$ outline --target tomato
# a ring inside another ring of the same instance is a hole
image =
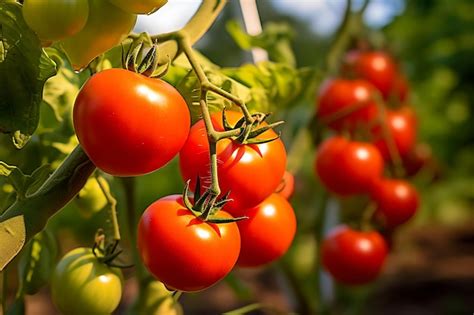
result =
[[[145,286],[140,289],[142,290],[134,304],[130,310],[130,314],[162,315],[183,315],[184,313],[180,304],[175,300],[171,294],[161,282],[157,281],[151,281],[143,285]]]
[[[141,218],[138,228],[138,246],[141,257],[145,265],[152,274],[169,288],[188,292],[202,290],[216,283],[228,274],[236,263],[240,250],[240,234],[236,223],[216,224],[202,221],[191,213],[184,205],[180,195],[172,195],[157,200],[146,209]],[[227,212],[221,211],[217,215],[224,218],[232,218]]]
[[[102,0],[89,0],[89,16],[85,25],[80,32],[62,41],[62,46],[68,55],[72,65],[76,70],[80,70],[87,66],[93,59],[106,51],[119,44],[129,33],[134,27],[136,20],[136,15],[125,12],[106,1]]]
[[[22,12],[26,23],[38,36],[43,41],[56,41],[75,34],[79,32],[85,25],[88,18],[89,10],[88,0],[72,0],[68,1],[60,0],[24,0],[23,5]]]
[[[237,262],[237,266],[244,267],[257,267],[271,262],[281,257],[287,251],[293,240],[296,230],[296,218],[292,207],[286,199],[278,194],[274,193],[257,206],[246,211],[244,214],[250,218],[237,222],[241,237],[241,249],[239,258]]]
[[[293,194],[294,192],[294,182],[295,180],[293,174],[286,170],[281,180],[280,184],[275,191],[277,193],[284,197],[285,199],[289,200]]]
[[[52,277],[51,288],[52,297],[53,301],[60,311],[65,314],[110,314],[116,309],[121,299],[123,278],[120,269],[116,268],[112,268],[101,262],[95,257],[90,248],[76,248],[65,255],[57,265]]]
[[[128,0],[110,0],[108,1],[125,11],[136,14],[147,14],[151,12],[160,8],[166,4],[168,0],[136,0],[132,1]]]
[[[190,124],[190,116],[188,108],[183,98],[174,87],[159,79],[153,79],[122,69],[109,69],[96,74],[87,81],[80,91],[76,99],[73,112],[73,118],[75,130],[80,143],[86,153],[95,165],[103,171],[116,176],[136,176],[152,172],[169,162],[179,151],[185,142],[189,132]]]
[[[75,203],[79,209],[81,215],[85,218],[90,218],[93,214],[98,212],[106,206],[107,200],[98,183],[96,178],[89,178],[83,188],[79,192],[75,199]],[[109,186],[106,180],[103,179],[99,179],[104,186],[105,190],[109,190]]]
[[[405,76],[399,73],[395,80],[389,99],[394,98],[400,102],[398,103],[402,103],[406,102],[409,97],[410,87],[409,89],[409,84]]]
[[[280,183],[286,168],[286,152],[283,142],[279,139],[261,144],[243,144],[233,139],[221,139],[217,144],[218,175],[220,188],[223,194],[230,191],[230,198],[234,199],[223,208],[233,214],[257,205],[274,192]],[[208,187],[210,183],[210,164],[209,147],[204,122],[200,120],[191,128],[189,136],[181,151],[179,160],[181,173],[184,180],[191,180],[191,188],[194,189],[197,176],[201,178],[204,187]],[[214,113],[211,118],[214,128],[218,131],[223,131],[222,113]],[[226,111],[227,119],[232,126],[243,116],[240,112]],[[273,130],[269,130],[259,135],[257,139],[269,139],[277,136]],[[263,122],[260,126],[266,126]]]
[[[382,174],[384,163],[382,158],[376,147],[369,143],[351,141],[339,136],[335,136],[326,140],[319,146],[315,162],[315,170],[320,179],[322,184],[330,191],[341,196],[347,196],[369,192],[373,182],[380,178]]]
[[[335,280],[341,283],[351,285],[359,285],[368,283],[374,280],[379,274],[385,261],[388,251],[388,249],[383,237],[377,231],[372,231],[366,232],[354,230],[347,226],[343,225],[332,229],[322,243],[321,254],[322,264]]]
[[[433,162],[433,157],[432,150],[430,145],[426,143],[417,143],[407,154],[402,157],[403,158],[402,162],[407,176],[413,176],[417,174],[422,168],[429,164]]]
[[[344,71],[351,75],[368,81],[376,87],[381,93],[384,99],[388,99],[398,78],[398,71],[397,66],[391,56],[384,52],[378,51],[351,51],[346,55],[344,60],[345,64]]]
[[[389,135],[393,137],[393,141],[398,152],[401,157],[405,156],[414,147],[416,140],[416,129],[417,129],[415,116],[412,110],[407,108],[396,111],[387,110],[385,121],[386,126],[388,127]],[[387,142],[384,137],[383,127],[379,125],[371,130],[374,140],[374,144],[378,149],[385,161],[391,160],[391,156]]]
[[[357,127],[369,124],[377,118],[378,109],[373,97],[376,90],[371,84],[363,80],[347,80],[338,78],[336,79],[328,80],[323,83],[319,91],[318,98],[318,105],[316,114],[318,118],[324,122],[329,119],[328,127],[340,131],[346,128],[350,130],[356,129]],[[358,109],[351,111],[352,106]],[[334,115],[342,115],[337,117]]]
[[[406,222],[415,214],[419,205],[419,196],[417,190],[408,182],[403,180],[389,179],[382,179],[372,186],[371,198],[377,203],[377,212],[380,216],[385,224],[388,228],[393,228]]]

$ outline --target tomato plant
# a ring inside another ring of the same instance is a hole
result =
[[[408,221],[416,212],[419,205],[419,196],[417,190],[408,182],[403,180],[387,179],[382,179],[373,185],[371,195],[373,199],[377,204],[377,211],[385,225],[389,228],[393,228]]]
[[[136,14],[147,14],[153,11],[158,9],[167,3],[168,0],[137,0],[133,1],[125,0],[108,0],[113,4],[125,11]]]
[[[280,195],[275,193],[256,206],[244,212],[249,218],[238,222],[242,243],[239,258],[236,264],[241,267],[257,267],[271,262],[279,258],[286,253],[293,240],[296,230],[296,218],[292,207],[286,199]]]
[[[366,193],[370,191],[371,186],[382,174],[384,164],[381,156],[376,147],[369,143],[351,141],[339,136],[334,136],[324,141],[318,148],[314,166],[317,175],[325,187],[330,191],[338,195],[345,196],[356,194]]]
[[[89,0],[89,14],[85,26],[77,33],[70,37],[64,39],[61,43],[69,58],[73,67],[77,70],[84,69],[94,58],[120,43],[129,33],[135,25],[136,17],[134,14],[125,12],[106,1],[102,0]],[[103,18],[107,15],[107,19]]]
[[[112,268],[101,262],[95,257],[90,248],[76,248],[65,255],[58,264],[52,276],[51,289],[53,301],[60,311],[66,314],[110,314],[116,309],[120,301],[122,293],[122,286],[123,280],[121,271],[117,268]]]
[[[348,129],[352,130],[359,126],[368,125],[376,119],[378,111],[377,106],[373,97],[376,90],[369,82],[362,80],[348,80],[340,78],[326,80],[322,85],[318,93],[316,117],[331,128],[340,131],[344,129]]]
[[[185,142],[189,132],[190,116],[186,103],[178,92],[167,83],[159,79],[152,79],[123,69],[110,69],[96,74],[88,80],[79,93],[74,106],[74,126],[80,143],[87,154],[97,167],[110,174],[118,176],[133,176],[145,174],[154,171],[169,162],[179,151]]]
[[[228,203],[225,208],[232,213],[240,213],[243,209],[247,209],[256,205],[273,193],[280,183],[286,168],[286,152],[283,142],[279,139],[264,143],[256,144],[245,144],[233,139],[229,138],[220,140],[217,144],[217,152],[219,184],[223,193],[231,192],[229,198],[234,200]],[[193,190],[198,175],[206,187],[210,184],[210,166],[209,148],[204,121],[200,119],[191,129],[187,140],[180,153],[179,160],[180,171],[184,180],[191,180],[191,186]],[[216,113],[211,116],[213,127],[218,131],[224,131],[222,113]],[[226,111],[228,122],[233,125],[242,118],[242,114],[232,111]],[[278,136],[270,129],[259,135],[257,139],[268,140]],[[264,121],[261,126],[267,126]]]
[[[339,226],[332,229],[324,240],[321,246],[322,263],[326,270],[340,283],[351,285],[359,285],[368,283],[374,281],[379,274],[384,264],[388,252],[386,243],[383,238],[378,232],[372,231],[365,232],[354,230],[347,226]]]
[[[74,0],[70,1],[56,0],[44,0],[42,1],[28,0],[23,1],[23,8],[22,10],[25,21],[28,25],[38,36],[43,41],[56,41],[75,34],[81,30],[85,25],[88,18],[89,10],[88,0]]]
[[[182,195],[171,195],[160,199],[151,204],[142,215],[138,228],[138,246],[142,260],[149,271],[169,288],[186,292],[203,290],[225,277],[234,267],[240,252],[240,234],[236,223],[215,224],[203,221],[197,217],[183,205]],[[227,219],[232,217],[222,210],[218,215]]]

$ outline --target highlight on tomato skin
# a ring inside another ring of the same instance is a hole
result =
[[[357,231],[345,225],[342,225],[332,228],[321,244],[321,257],[323,266],[328,273],[337,281],[342,284],[351,285],[363,285],[374,281],[379,275],[384,265],[388,252],[388,247],[383,237],[377,231]]]
[[[248,217],[248,219],[237,222],[241,237],[241,248],[239,257],[236,265],[240,267],[257,267],[265,265],[278,259],[286,253],[292,242],[295,236],[297,223],[293,208],[284,197],[276,193],[274,193],[257,206],[242,212]]]

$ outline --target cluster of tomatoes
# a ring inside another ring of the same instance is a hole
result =
[[[160,79],[152,78],[123,69],[110,69],[96,73],[84,84],[75,101],[73,113],[74,128],[80,144],[93,163],[102,171],[115,176],[139,176],[159,169],[179,154],[179,166],[183,178],[187,183],[184,194],[165,196],[152,203],[144,212],[138,226],[138,248],[145,265],[152,274],[170,289],[189,292],[205,289],[225,277],[234,267],[257,267],[271,262],[282,256],[292,243],[296,230],[296,218],[292,207],[287,200],[291,193],[291,175],[285,174],[288,184],[281,188],[286,166],[286,150],[280,138],[265,121],[267,115],[253,114],[254,123],[248,124],[242,113],[233,111],[218,112],[211,115],[210,121],[217,132],[241,129],[242,133],[230,138],[222,138],[215,143],[215,153],[219,186],[222,192],[210,205],[210,190],[200,191],[211,186],[211,148],[203,119],[190,126],[190,113],[184,99],[175,88]],[[53,299],[60,310],[68,312],[69,296],[81,297],[95,292],[83,293],[90,278],[82,283],[70,275],[78,272],[112,278],[114,287],[121,278],[120,271],[102,264],[106,257],[95,258],[91,250],[82,248],[70,252],[59,263],[52,283]],[[88,310],[85,304],[82,311],[110,313],[118,304],[119,299],[109,298],[117,303],[104,303],[102,309],[96,304]],[[59,289],[65,286],[71,289],[66,299]],[[188,186],[195,192],[192,197],[187,194]],[[120,295],[122,291],[113,289],[115,295]],[[202,211],[210,211],[208,217]]]
[[[118,44],[128,35],[135,25],[137,14],[148,14],[164,5],[168,0],[141,0],[137,1],[119,0],[24,0],[22,10],[24,19],[27,24],[38,36],[44,46],[49,46],[54,42],[58,42],[67,54],[74,68],[81,69],[88,65],[93,59]]]
[[[336,133],[319,144],[315,161],[315,171],[324,187],[330,192],[339,197],[366,195],[370,197],[370,204],[367,209],[371,224],[388,233],[409,220],[416,212],[419,205],[419,196],[417,190],[407,180],[394,177],[414,153],[416,142],[416,120],[413,110],[407,105],[408,85],[405,78],[391,56],[382,51],[351,51],[345,55],[341,76],[324,82],[319,91],[317,103],[317,120]],[[367,230],[367,222],[363,222],[364,228],[353,229],[347,225],[338,226],[329,232],[322,244],[321,253],[323,266],[338,282],[354,285],[367,283],[373,281],[381,271],[388,252],[388,246],[384,237],[375,229]]]

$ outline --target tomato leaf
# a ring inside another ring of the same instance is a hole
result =
[[[0,41],[2,48],[0,60],[0,112],[0,132],[13,134],[13,142],[17,148],[22,148],[27,142],[38,126],[39,118],[39,106],[41,102],[43,88],[45,81],[56,73],[55,63],[47,56],[41,48],[40,42],[34,32],[28,28],[22,17],[21,7],[18,3],[0,2]]]

